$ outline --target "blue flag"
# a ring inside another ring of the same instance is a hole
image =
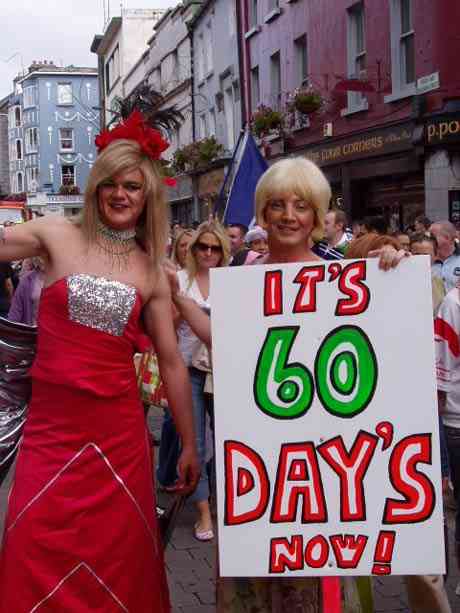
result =
[[[254,217],[255,206],[254,199],[256,187],[258,180],[268,167],[268,164],[261,154],[251,133],[247,130],[242,146],[242,152],[235,173],[232,186],[231,187],[223,220],[225,224],[241,224],[249,227]]]

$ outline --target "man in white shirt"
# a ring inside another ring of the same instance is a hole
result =
[[[446,296],[440,306],[435,323],[435,334],[436,368],[439,406],[445,429],[450,468],[450,475],[454,490],[456,505],[455,537],[457,561],[460,568],[460,296],[458,288],[454,288]],[[460,582],[456,589],[456,594],[460,597]]]

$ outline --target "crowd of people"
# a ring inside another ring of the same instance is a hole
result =
[[[231,223],[224,228],[215,218],[189,229],[176,222],[169,233],[160,155],[167,145],[159,133],[136,117],[99,137],[100,153],[90,175],[82,214],[74,219],[47,217],[0,230],[0,260],[26,262],[14,292],[14,274],[8,263],[2,268],[3,316],[38,327],[37,355],[32,370],[32,396],[8,506],[0,563],[0,611],[11,613],[35,610],[45,603],[64,611],[98,610],[102,593],[123,610],[168,612],[170,607],[155,506],[152,449],[133,365],[133,354],[149,350],[159,365],[166,405],[157,474],[159,487],[188,497],[196,508],[195,538],[204,542],[215,538],[210,501],[216,486],[212,455],[213,406],[210,269],[216,267],[305,262],[357,257],[378,257],[381,269],[395,268],[408,252],[431,256],[440,406],[445,407],[442,443],[444,488],[452,484],[458,507],[456,539],[460,544],[460,404],[457,385],[460,380],[460,323],[457,279],[460,275],[460,258],[455,227],[447,221],[416,220],[414,232],[389,235],[381,218],[348,225],[344,211],[330,209],[331,189],[319,167],[303,157],[278,161],[260,178],[255,195],[256,226],[249,228]],[[321,587],[318,578],[278,579],[237,578],[217,580],[217,611],[226,613],[299,611],[317,613],[321,610]],[[413,612],[450,612],[442,578],[422,578],[409,591]],[[349,611],[363,611],[357,590],[349,589],[342,592]]]

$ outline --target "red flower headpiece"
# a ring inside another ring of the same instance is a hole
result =
[[[144,153],[154,160],[159,160],[163,151],[169,147],[169,143],[164,139],[159,131],[151,128],[147,125],[141,112],[135,109],[127,119],[123,121],[112,130],[105,130],[95,137],[95,143],[99,152],[106,148],[111,142],[121,139],[133,140],[138,142]]]

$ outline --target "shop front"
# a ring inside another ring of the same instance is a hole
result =
[[[423,160],[413,143],[415,123],[410,120],[393,125],[374,129],[356,135],[328,141],[309,148],[305,154],[320,166],[331,183],[333,192],[333,206],[339,206],[345,210],[351,219],[359,219],[371,215],[383,215],[392,229],[407,227],[412,224],[416,216],[425,212],[425,181]]]
[[[427,209],[427,214],[432,220],[448,219],[460,228],[460,111],[432,116],[426,120],[423,137],[425,153],[425,174]]]

